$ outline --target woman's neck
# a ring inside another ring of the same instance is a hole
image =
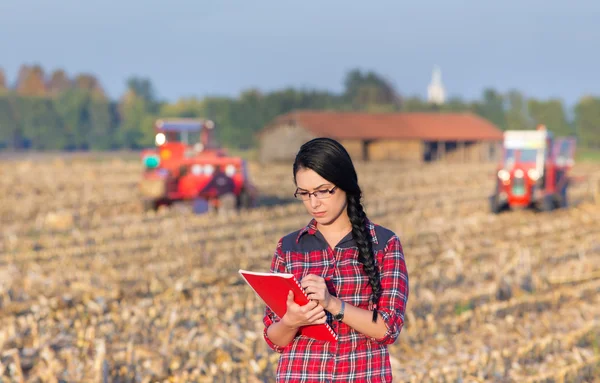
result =
[[[317,224],[318,229],[325,237],[329,237],[329,236],[342,238],[347,234],[352,231],[352,225],[346,213],[344,212],[334,221],[329,224],[325,225]]]

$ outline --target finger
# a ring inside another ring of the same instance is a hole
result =
[[[311,300],[318,303],[323,300],[323,295],[319,293],[312,293],[308,295]]]
[[[321,285],[311,285],[305,289],[305,291],[307,294],[308,295],[310,293],[324,295],[326,291],[329,292],[326,289],[326,287]]]
[[[311,286],[308,286],[303,289],[306,294],[313,293],[317,290],[314,286],[310,285]]]
[[[317,304],[317,306],[312,309],[306,313],[308,314],[306,315],[312,316],[321,313],[325,314],[325,311],[322,305]]]
[[[323,315],[327,315],[326,314],[323,310],[318,310],[318,308],[316,308],[306,313],[306,317],[310,319],[308,320],[314,320],[319,318]]]
[[[305,293],[308,295],[312,294],[316,294],[320,296],[324,296],[325,290],[321,287],[310,287],[305,290]]]
[[[306,289],[305,292],[308,296],[315,295],[322,297],[323,297],[325,292],[323,288],[315,287],[310,287]]]
[[[321,283],[310,282],[309,284],[308,282],[304,288],[305,292],[308,289],[312,291],[322,290],[326,290],[327,288],[327,286],[325,284]]]
[[[319,306],[319,303],[317,301],[313,300],[311,300],[311,301],[302,307],[303,311],[306,313],[307,313]]]
[[[326,316],[325,312],[320,312],[322,313],[317,313],[314,315],[310,317],[309,321],[312,323],[318,322],[321,321],[326,321]]]
[[[316,276],[315,274],[309,273],[311,274],[307,274],[303,279],[304,280],[313,280]]]
[[[312,286],[315,287],[322,286],[326,286],[323,280],[321,279],[319,280],[312,279],[308,280],[303,280],[303,282],[301,284],[304,288]]]
[[[315,301],[315,302],[319,303],[324,300],[324,295],[322,292],[318,291],[316,292],[312,292],[308,294],[307,295],[311,301]]]
[[[318,281],[323,279],[323,278],[314,274],[308,274],[302,279],[301,283],[308,282],[320,282]]]

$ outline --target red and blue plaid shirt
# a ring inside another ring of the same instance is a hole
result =
[[[264,338],[271,349],[281,354],[277,370],[277,382],[392,382],[392,373],[387,346],[397,340],[404,323],[404,317],[409,291],[408,274],[400,239],[391,231],[368,220],[368,228],[373,238],[373,246],[380,273],[382,292],[377,309],[388,329],[385,335],[379,339],[369,337],[340,322],[333,321],[328,313],[328,322],[338,335],[338,342],[325,342],[298,335],[285,347],[276,346],[267,336],[267,328],[273,323],[281,319],[266,306],[264,321]],[[364,309],[375,309],[370,301],[371,287],[358,257],[358,250],[350,232],[332,249],[318,230],[314,219],[301,230],[288,234],[279,240],[271,265],[271,272],[293,273],[300,282],[308,273],[333,278],[334,294],[348,304]]]

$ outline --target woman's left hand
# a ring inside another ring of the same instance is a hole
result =
[[[317,300],[322,307],[327,310],[328,307],[331,300],[331,295],[330,295],[324,278],[313,274],[309,274],[302,279],[301,284],[310,300]]]

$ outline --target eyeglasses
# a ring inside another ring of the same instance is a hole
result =
[[[311,195],[313,195],[318,199],[324,199],[328,198],[334,193],[337,188],[337,186],[336,186],[331,189],[324,189],[318,190],[314,192],[300,191],[296,191],[293,196],[297,199],[304,200],[304,201],[309,200]]]

